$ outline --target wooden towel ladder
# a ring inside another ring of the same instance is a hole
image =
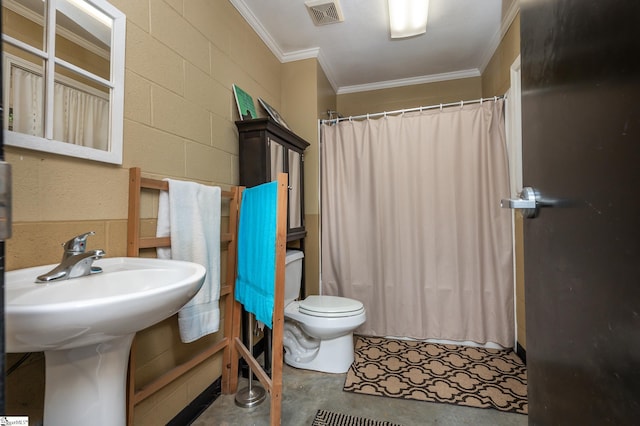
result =
[[[240,303],[233,301],[237,305],[233,310],[233,334],[235,344],[231,347],[232,354],[231,393],[236,393],[238,372],[233,368],[237,368],[237,356],[241,356],[249,365],[261,383],[270,395],[270,425],[275,426],[280,425],[281,419],[283,356],[284,297],[285,273],[286,241],[287,233],[287,202],[288,174],[280,173],[278,177],[276,246],[275,287],[274,311],[272,321],[272,354],[271,377],[266,373],[261,365],[254,357],[252,353],[243,343],[239,337],[240,333],[241,312]]]
[[[227,233],[221,230],[221,243],[227,243],[227,255],[226,278],[221,285],[220,293],[221,303],[224,303],[224,336],[220,341],[162,375],[140,389],[135,389],[135,372],[136,368],[135,351],[135,338],[131,350],[127,390],[127,424],[132,426],[135,406],[184,374],[219,352],[223,351],[222,380],[222,393],[235,393],[238,379],[237,355],[234,350],[235,344],[234,337],[239,335],[239,329],[234,328],[234,322],[240,315],[235,313],[236,303],[233,299],[236,274],[237,238],[238,218],[243,187],[231,187],[229,191],[222,191],[222,199],[229,199],[229,216]],[[169,191],[168,181],[141,177],[141,168],[135,167],[130,169],[127,239],[127,256],[138,257],[142,248],[171,247],[170,237],[141,237],[140,220],[141,209],[140,202],[142,189]]]

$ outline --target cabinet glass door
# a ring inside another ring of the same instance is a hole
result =
[[[289,190],[289,228],[293,229],[298,228],[303,226],[302,215],[302,202],[301,195],[302,191],[301,184],[301,154],[292,150],[288,150],[288,168]]]
[[[269,140],[270,160],[270,181],[274,181],[277,180],[277,174],[285,171],[284,164],[284,148],[282,145],[271,139]]]

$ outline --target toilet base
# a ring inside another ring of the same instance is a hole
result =
[[[284,361],[289,365],[297,368],[317,371],[331,373],[346,373],[349,369],[354,360],[354,354],[353,333],[350,333],[333,339],[319,340],[319,345],[315,357],[307,361],[296,360],[296,357],[285,347]]]

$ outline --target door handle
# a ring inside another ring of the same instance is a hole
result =
[[[524,187],[520,193],[519,198],[513,199],[502,199],[500,203],[502,208],[521,209],[524,218],[534,218],[538,216],[541,205],[539,192],[535,189],[531,187]]]

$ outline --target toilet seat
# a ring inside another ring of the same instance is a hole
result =
[[[299,302],[298,312],[305,314],[318,317],[333,318],[346,317],[358,315],[364,312],[364,305],[359,301],[343,297],[318,295],[312,295]]]

